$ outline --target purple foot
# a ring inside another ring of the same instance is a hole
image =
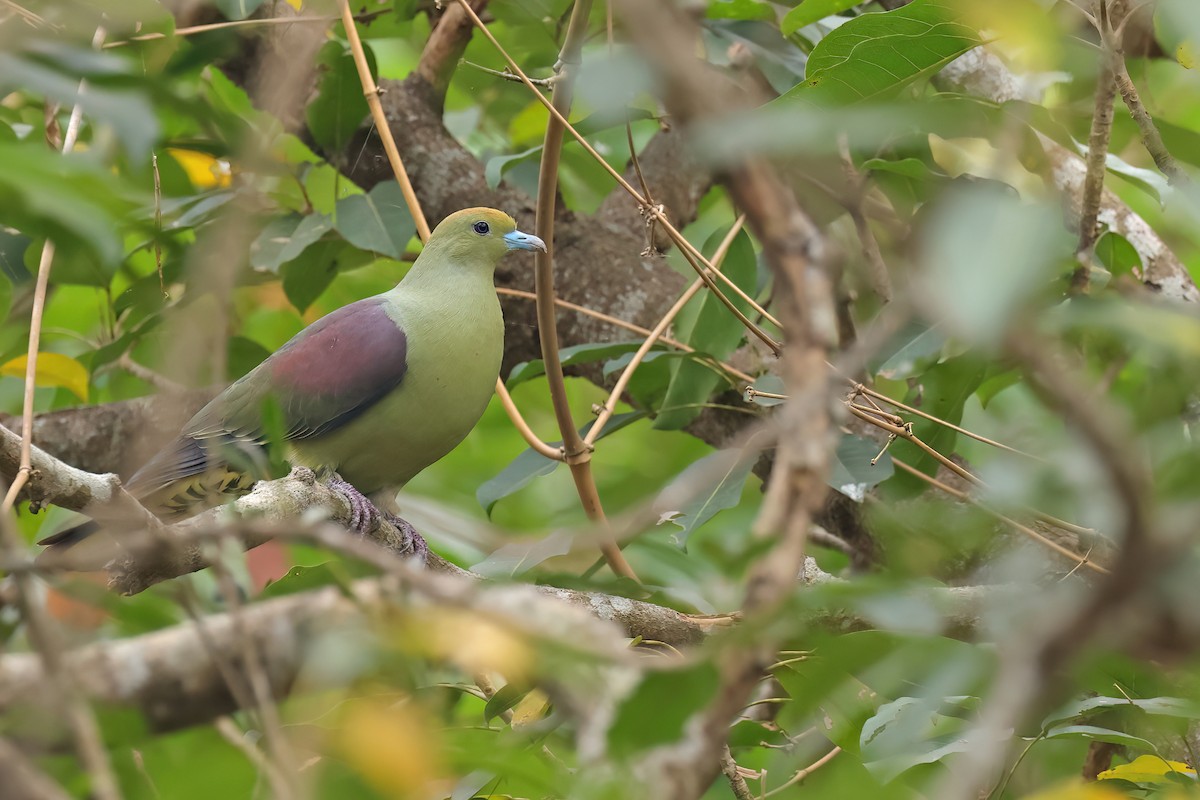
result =
[[[403,556],[416,558],[421,565],[425,565],[429,551],[427,543],[411,524],[398,516],[385,512],[381,512],[383,517],[395,527],[401,535],[402,539],[398,552]]]
[[[339,476],[335,474],[328,483],[328,487],[339,494],[346,500],[350,510],[350,529],[364,535],[371,533],[377,526],[379,518],[379,512],[372,502],[354,487]]]

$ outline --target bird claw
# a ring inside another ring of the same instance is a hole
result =
[[[397,529],[401,536],[402,541],[401,554],[417,559],[422,566],[426,563],[429,550],[427,542],[410,523],[396,515],[386,512],[382,512],[383,517]]]
[[[328,487],[346,500],[350,510],[349,528],[362,535],[370,535],[377,527],[380,519],[383,518],[396,528],[401,537],[400,546],[396,549],[401,555],[416,558],[421,565],[425,565],[429,551],[427,543],[410,523],[398,516],[387,512],[382,512],[366,497],[351,484],[335,474],[328,482]]]
[[[349,528],[363,535],[368,535],[376,528],[380,517],[380,513],[373,503],[351,484],[335,474],[328,484],[329,488],[343,497],[349,506],[350,514]]]

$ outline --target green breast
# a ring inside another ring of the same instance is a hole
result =
[[[336,469],[342,477],[364,493],[403,486],[413,476],[449,452],[466,437],[482,415],[494,391],[503,352],[503,321],[498,300],[490,281],[449,282],[438,292],[393,292],[388,295],[388,313],[400,324],[407,337],[407,370],[400,386],[353,420],[326,435],[293,443],[293,460],[310,466]]]

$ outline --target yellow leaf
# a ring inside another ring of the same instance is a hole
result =
[[[1196,55],[1195,48],[1191,42],[1186,40],[1180,43],[1176,49],[1176,58],[1179,64],[1187,69],[1191,69],[1195,66],[1196,60]]]
[[[935,134],[929,134],[928,141],[933,160],[952,178],[966,174],[1007,183],[1015,188],[1024,199],[1035,199],[1042,196],[1044,183],[1040,177],[1030,172],[1008,148],[1002,149],[996,147],[986,139],[969,137],[945,139]]]
[[[35,378],[35,385],[42,387],[59,387],[67,389],[86,402],[88,398],[89,384],[89,373],[81,363],[66,355],[55,353],[39,353],[37,360]],[[19,356],[0,366],[0,375],[25,379],[27,356]]]
[[[1169,782],[1165,777],[1168,773],[1176,773],[1195,779],[1198,773],[1186,763],[1166,760],[1160,757],[1151,755],[1141,755],[1132,762],[1098,773],[1097,780],[1119,779],[1137,783],[1153,783],[1160,784]]]
[[[533,668],[534,653],[524,638],[509,629],[471,613],[454,609],[440,608],[426,610],[419,619],[410,620],[403,628],[403,633],[408,637],[407,646],[434,659],[449,661],[469,672],[498,672],[510,681],[522,681]]]
[[[1129,800],[1125,794],[1099,783],[1085,782],[1078,778],[1059,783],[1030,795],[1026,795],[1022,800]]]
[[[201,189],[224,188],[230,185],[232,177],[232,169],[229,162],[200,151],[178,148],[168,148],[167,151],[171,156],[183,169],[194,186]]]
[[[440,777],[441,751],[436,724],[408,702],[387,703],[380,700],[365,700],[351,701],[343,715],[338,745],[342,754],[382,796],[396,798],[430,797],[429,786]]]
[[[550,699],[544,692],[538,689],[533,689],[513,708],[512,725],[516,728],[536,722],[542,719],[550,706]]]
[[[298,12],[301,10],[302,0],[287,0],[288,4],[292,7]]]

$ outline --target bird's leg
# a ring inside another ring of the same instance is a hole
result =
[[[380,517],[380,513],[373,503],[353,486],[335,473],[327,484],[330,489],[339,494],[346,500],[350,510],[350,528],[363,535],[368,535],[376,528]]]
[[[402,555],[416,558],[421,565],[425,565],[429,551],[428,545],[424,539],[409,522],[394,514],[384,510],[381,515],[398,530],[401,536],[402,545],[399,551]]]

